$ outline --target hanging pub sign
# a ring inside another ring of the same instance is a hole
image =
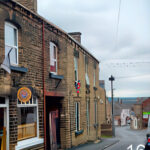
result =
[[[31,99],[32,94],[30,89],[26,87],[23,87],[19,89],[17,95],[17,99],[18,97],[19,101],[26,103],[27,102]]]
[[[77,93],[79,93],[81,85],[80,80],[76,81],[75,82],[75,86]]]

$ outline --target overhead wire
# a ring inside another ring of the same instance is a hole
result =
[[[149,76],[150,78],[150,74],[142,74],[144,75],[139,75],[129,76],[125,76],[115,77],[115,79],[119,79],[130,78],[134,78],[138,77]]]
[[[118,47],[118,39],[119,27],[120,19],[121,5],[121,1],[123,0],[119,0],[119,7],[118,11],[117,24],[116,36],[115,43],[115,48],[117,51]]]

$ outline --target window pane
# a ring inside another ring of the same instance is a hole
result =
[[[37,136],[37,116],[36,107],[22,107],[18,108],[18,140],[22,140],[35,137]]]
[[[54,59],[56,59],[56,47],[54,45],[54,52],[53,50],[54,54]]]
[[[79,109],[79,103],[77,101],[75,104],[75,113],[76,117],[75,115],[76,123],[76,131],[79,131],[80,129],[80,124],[79,126],[80,123],[80,119],[79,121],[80,117],[79,112],[80,114]]]
[[[17,64],[17,49],[13,48],[11,52],[10,53],[10,63],[13,64]]]
[[[52,45],[50,45],[50,65],[53,66],[54,66],[54,50]]]
[[[5,45],[5,58],[7,56],[9,52],[10,52],[9,57],[10,55],[10,63],[13,64],[17,64],[17,50],[18,49],[14,48],[12,50],[11,49],[12,47]],[[11,52],[9,51],[11,50]]]
[[[77,78],[77,71],[75,69],[75,81],[79,80]]]
[[[0,104],[5,104],[5,98],[4,97],[0,97]]]
[[[79,80],[78,79],[78,58],[74,57],[74,63],[75,75],[75,81]]]
[[[97,123],[97,101],[95,101],[95,123]]]
[[[56,60],[54,63],[54,64],[55,65],[50,67],[51,72],[56,72]]]
[[[17,31],[18,30],[14,29],[14,46],[17,46]]]
[[[86,84],[89,85],[90,85],[88,74],[86,72],[85,76],[86,80]]]
[[[95,72],[95,68],[94,71],[94,88],[96,84],[96,79]]]
[[[24,124],[35,123],[37,121],[36,112],[36,107],[22,107],[18,108],[18,125]]]
[[[8,25],[5,25],[5,44],[12,46],[17,46],[17,30],[12,27]]]

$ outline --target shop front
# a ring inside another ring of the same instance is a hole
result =
[[[2,97],[0,97],[0,150],[9,150],[9,106],[8,108],[9,104],[8,98]]]
[[[17,116],[18,120],[17,129],[18,133],[17,140],[18,141],[17,143],[16,150],[18,150],[26,148],[31,148],[35,146],[37,146],[43,143],[44,142],[42,138],[41,140],[39,137],[39,117],[38,100],[36,96],[34,95],[33,94],[33,90],[32,88],[24,87],[20,87],[22,88],[18,89],[17,96]]]

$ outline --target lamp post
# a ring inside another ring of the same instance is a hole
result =
[[[114,115],[113,110],[113,82],[115,79],[111,74],[111,78],[110,76],[109,81],[111,81],[111,92],[112,106],[112,131],[114,137],[115,135],[115,131],[114,122],[114,118],[113,113]]]

